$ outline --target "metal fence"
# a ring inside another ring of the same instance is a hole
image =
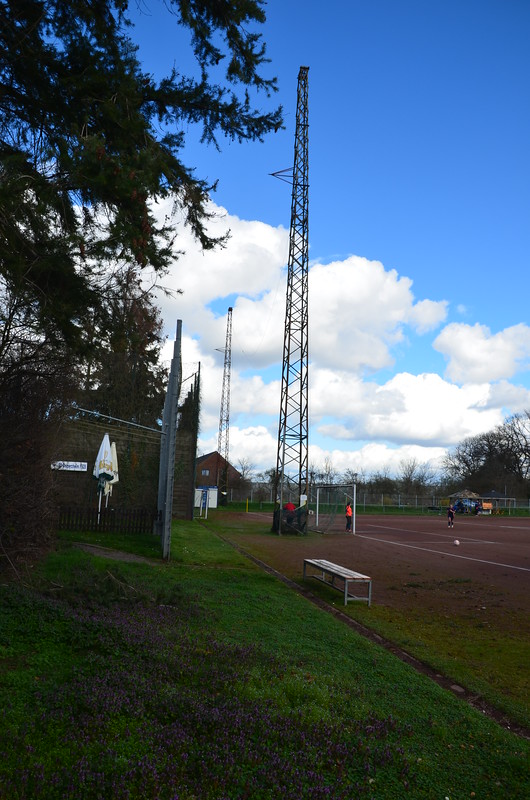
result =
[[[97,508],[61,507],[59,511],[59,518],[57,527],[59,530],[101,532],[108,532],[128,534],[140,534],[153,533],[153,528],[155,516],[152,510],[144,508],[129,509],[111,508],[102,508],[99,513]]]
[[[415,513],[436,513],[447,508],[448,504],[456,502],[454,498],[436,493],[428,494],[385,493],[368,491],[359,484],[356,488],[356,507],[359,512],[383,512],[387,510]],[[314,507],[318,490],[320,507],[324,510],[342,512],[347,500],[353,501],[353,485],[310,486],[308,503],[310,508]],[[269,483],[255,481],[238,495],[230,498],[232,502],[246,500],[266,504],[274,502],[273,489]],[[501,497],[483,497],[491,503],[494,512],[509,514],[513,512],[530,513],[530,498]],[[294,490],[290,492],[288,486],[284,491],[284,500],[294,502],[296,506],[299,500]]]

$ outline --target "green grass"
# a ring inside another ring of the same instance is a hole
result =
[[[527,636],[517,631],[517,625],[510,631],[505,630],[502,623],[492,613],[487,622],[481,622],[475,615],[429,611],[427,615],[420,604],[402,611],[397,607],[374,604],[368,609],[364,603],[351,603],[343,612],[407,651],[412,655],[478,695],[517,724],[530,729],[530,690],[527,665],[530,659],[530,646]],[[255,556],[267,562],[270,557],[270,549],[266,546],[268,537],[272,535],[264,524],[251,526],[243,518],[230,520],[222,514],[212,515],[207,524],[221,535],[238,542],[238,535],[257,531],[261,536],[252,540],[245,539],[244,547]],[[469,578],[433,582],[429,585],[412,579],[395,587],[395,592],[419,590],[443,596],[444,591],[453,594],[471,589]],[[311,592],[330,604],[338,603],[336,590],[311,581]],[[307,538],[292,537],[288,543],[293,549],[305,549]],[[287,577],[301,584],[299,573]]]
[[[527,665],[529,653],[528,643],[524,638],[504,633],[498,630],[484,638],[483,631],[475,621],[448,618],[444,615],[431,612],[426,616],[421,609],[409,609],[406,613],[386,607],[373,605],[368,614],[366,608],[356,607],[347,609],[351,616],[402,647],[409,653],[486,700],[492,706],[506,713],[509,718],[522,725],[530,728],[530,708]]]
[[[530,657],[530,647],[526,636],[505,631],[494,623],[482,623],[474,616],[438,613],[431,609],[427,615],[421,606],[403,611],[398,608],[374,604],[368,609],[365,604],[349,604],[344,613],[406,650],[410,654],[479,696],[514,722],[530,729],[530,690],[527,667]],[[336,602],[336,594],[331,589],[312,584],[312,592],[331,603]],[[410,582],[406,587],[415,588],[414,582]]]
[[[509,733],[313,605],[246,559],[202,523],[174,524],[171,564],[122,563],[74,549],[67,536],[36,569],[32,587],[0,584],[0,798],[91,799],[101,797],[140,799],[280,798],[378,798],[522,798],[529,795],[529,743]]]
[[[157,559],[161,559],[161,548],[159,538],[151,534],[124,534],[109,532],[102,533],[98,532],[60,531],[57,535],[62,542],[81,542],[103,547],[114,549],[129,553],[133,553],[144,557]]]

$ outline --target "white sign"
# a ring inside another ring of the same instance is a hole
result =
[[[209,509],[213,508],[217,508],[218,498],[218,487],[213,487],[199,487],[195,489],[195,500],[194,504],[195,508],[203,508],[206,504]]]
[[[51,468],[54,470],[69,471],[82,472],[86,472],[88,467],[87,462],[73,461],[56,461],[51,463]]]

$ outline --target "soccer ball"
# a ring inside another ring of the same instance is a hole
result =
[[[458,539],[455,539],[454,541],[454,545],[457,546],[459,546],[460,543]]]

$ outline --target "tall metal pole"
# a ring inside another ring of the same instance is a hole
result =
[[[218,470],[217,479],[220,503],[225,504],[228,499],[229,477],[229,439],[230,417],[230,395],[231,361],[232,321],[232,307],[228,307],[226,338],[224,353],[224,363],[218,441]]]
[[[355,534],[356,532],[356,514],[357,492],[357,478],[355,475],[353,486],[353,518],[352,533]]]
[[[162,552],[163,558],[169,560],[170,556],[172,511],[173,511],[173,494],[175,463],[176,440],[178,413],[178,402],[181,384],[181,353],[182,321],[178,319],[174,349],[164,407],[160,457],[158,497],[158,528],[161,538]]]
[[[307,496],[308,490],[308,186],[308,67],[300,67],[298,79],[294,164],[292,172],[292,195],[288,271],[280,411],[276,475],[276,498],[279,502],[278,531],[281,534],[281,509],[283,505],[284,478],[288,477],[297,485],[300,505],[302,496]],[[274,174],[278,177],[288,177],[289,170]]]

